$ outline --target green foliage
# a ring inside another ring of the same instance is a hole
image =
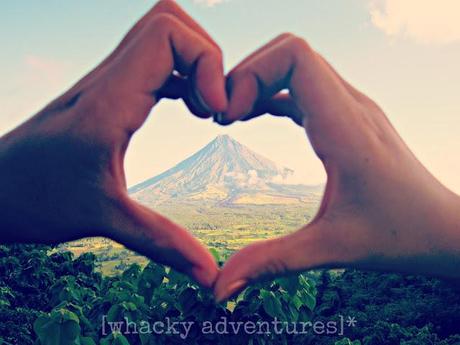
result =
[[[48,256],[51,248],[46,246],[26,245],[13,245],[9,246],[0,246],[0,340],[5,344],[33,345],[36,337],[33,327],[34,321],[45,313],[50,312],[54,305],[56,308],[65,294],[69,300],[72,293],[76,294],[76,289],[61,291],[57,286],[65,287],[72,284],[77,285],[83,290],[88,289],[94,294],[93,288],[102,282],[101,274],[94,272],[94,266],[88,267],[88,262],[95,259],[91,254],[84,255],[74,260],[71,253],[56,253]],[[74,309],[80,308],[84,303],[80,297],[74,296],[73,300],[76,302]]]
[[[317,282],[317,306],[315,310],[316,319],[330,319],[342,315],[355,317],[358,321],[357,327],[347,329],[346,336],[350,339],[360,340],[362,345],[392,345],[396,344],[413,345],[458,345],[460,340],[460,293],[458,283],[445,281],[421,276],[416,276],[348,270],[342,273],[336,274],[329,272],[323,272]],[[330,345],[328,341],[316,343]]]
[[[313,196],[309,202],[286,205],[233,205],[219,204],[218,208],[212,203],[201,200],[182,202],[174,201],[174,203],[168,202],[157,205],[152,204],[147,200],[142,200],[143,204],[154,209],[188,229],[210,249],[216,261],[221,265],[230,254],[246,245],[259,240],[285,235],[297,229],[310,221],[314,216],[319,206],[320,196]],[[146,258],[128,250],[124,247],[116,243],[103,238],[90,238],[64,244],[59,247],[80,254],[83,250],[93,252],[97,255],[97,266],[105,275],[117,275],[126,269],[133,263],[144,265],[148,262]]]
[[[34,322],[34,330],[38,337],[41,345],[78,345],[81,331],[78,316],[70,311],[65,309],[55,309],[50,314],[41,316]]]
[[[334,345],[361,345],[361,342],[359,340],[353,341],[348,338],[343,338],[342,340],[336,341]]]
[[[160,320],[184,321],[193,323],[187,343],[194,344],[219,343],[223,341],[220,334],[203,334],[198,326],[206,321],[217,323],[225,318],[231,321],[248,320],[310,320],[314,306],[316,292],[312,282],[302,276],[294,276],[252,286],[230,303],[216,304],[211,293],[200,288],[187,277],[168,268],[151,262],[143,268],[136,264],[129,266],[122,274],[112,277],[104,277],[94,272],[96,258],[89,253],[74,259],[70,253],[57,253],[50,255],[47,247],[25,247],[23,251],[18,247],[1,247],[4,251],[3,259],[9,269],[4,271],[3,281],[0,287],[0,300],[4,309],[15,305],[18,292],[14,281],[8,278],[20,275],[24,281],[31,285],[36,296],[30,296],[36,303],[30,311],[31,316],[26,327],[20,344],[52,345],[131,344],[171,344],[184,342],[178,334],[158,336],[145,334],[112,332],[110,323],[134,323],[139,326],[144,322],[151,323]],[[261,335],[248,335],[241,332],[232,340],[232,344],[261,344]],[[16,341],[18,335],[11,333],[4,339]],[[266,341],[277,341],[273,335],[265,335]],[[26,278],[22,273],[24,265],[29,270]],[[35,276],[47,277],[45,281],[36,281]],[[284,334],[282,342],[287,341],[289,337]]]
[[[87,253],[75,259],[70,253],[53,253],[49,247],[31,246],[0,246],[0,345],[109,345],[216,344],[247,345],[271,344],[360,345],[454,345],[460,342],[458,327],[460,323],[460,293],[452,285],[435,279],[354,271],[336,272],[315,272],[285,277],[268,282],[251,285],[238,296],[229,302],[216,304],[210,292],[202,289],[183,275],[166,267],[152,263],[142,267],[137,264],[130,265],[119,275],[105,278],[96,272],[96,256]],[[251,322],[258,324],[279,321],[286,332],[290,323],[336,320],[340,315],[353,316],[358,320],[358,327],[345,329],[345,334],[317,335],[310,331],[306,334],[273,333],[263,331],[259,334],[248,334],[241,330],[233,334],[205,333],[201,327],[206,321],[224,326],[224,322]],[[135,332],[156,322],[166,320],[177,322],[188,322],[192,324],[185,340],[180,334],[158,334]],[[113,328],[118,323],[121,329]]]
[[[219,251],[215,248],[210,248],[209,250],[214,258],[214,260],[215,260],[217,264],[221,264],[221,259]]]

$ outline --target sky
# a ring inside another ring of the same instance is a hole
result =
[[[205,28],[222,47],[227,71],[256,48],[283,32],[292,32],[304,38],[317,50],[353,85],[378,102],[408,145],[427,168],[449,188],[460,194],[460,1],[454,0],[178,0],[180,4]],[[0,14],[0,134],[5,133],[30,116],[81,78],[111,51],[129,29],[155,2],[143,0],[109,0],[89,1],[32,0],[3,2]],[[162,101],[153,111],[145,125],[135,136],[129,148],[125,164],[129,186],[163,172],[195,152],[219,134],[228,134],[257,152],[284,166],[295,169],[298,182],[316,184],[326,181],[323,168],[313,152],[302,128],[295,126],[290,120],[267,116],[248,122],[221,128],[210,121],[192,117],[180,101]]]

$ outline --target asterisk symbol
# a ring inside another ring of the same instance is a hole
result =
[[[356,327],[357,325],[357,321],[355,317],[348,316],[346,320],[346,323],[348,327]]]

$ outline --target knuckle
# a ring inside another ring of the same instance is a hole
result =
[[[154,6],[152,10],[155,12],[158,12],[167,11],[176,5],[174,0],[159,0]]]
[[[304,54],[307,53],[311,53],[313,50],[307,41],[304,39],[295,35],[291,35],[288,39],[288,43],[295,53],[300,53]]]
[[[229,79],[236,80],[241,80],[246,78],[252,74],[254,74],[253,64],[241,64],[243,65],[237,67],[231,71],[228,75]]]
[[[223,60],[223,53],[222,49],[218,46],[217,45],[213,45],[212,52],[212,54],[220,60]]]
[[[233,70],[227,75],[228,82],[229,81],[233,86],[233,84],[238,82],[245,78],[246,75],[247,77],[247,69],[245,68],[237,68]]]
[[[221,48],[206,41],[204,41],[200,40],[200,44],[203,44],[204,54],[208,55],[207,56],[207,57],[211,57],[213,60],[222,61],[223,59],[223,53],[221,49]]]
[[[150,30],[156,31],[160,29],[161,30],[169,30],[177,26],[177,19],[174,15],[167,13],[160,13],[157,15],[153,16],[151,20],[148,25]]]
[[[277,40],[288,40],[293,38],[296,37],[293,33],[287,32],[285,33],[283,33],[279,35],[276,39]]]
[[[221,64],[223,61],[223,54],[220,48],[216,47],[213,46],[210,51],[210,54],[213,59]]]

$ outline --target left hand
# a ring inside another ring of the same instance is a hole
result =
[[[127,193],[123,161],[131,137],[143,124],[152,108],[162,97],[183,98],[196,115],[207,117],[213,112],[223,112],[227,104],[221,51],[209,35],[172,0],[162,0],[135,25],[111,55],[67,92],[25,123],[0,139],[0,242],[26,242],[55,243],[91,236],[107,236],[152,259],[187,273],[203,285],[211,287],[219,271],[211,254],[186,230],[129,198]]]

